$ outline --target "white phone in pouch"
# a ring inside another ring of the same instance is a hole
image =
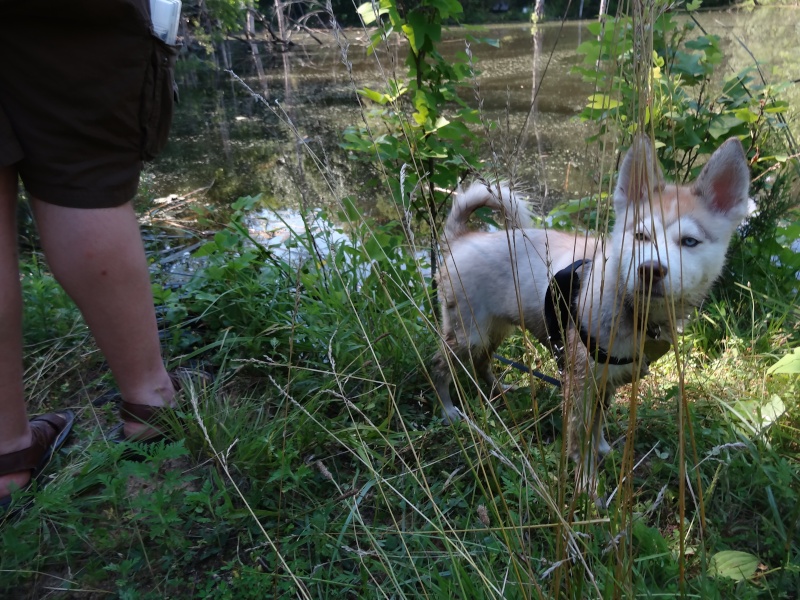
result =
[[[151,16],[152,25],[155,35],[167,44],[174,45],[177,37],[177,31],[180,18],[181,4],[181,0],[150,0]]]

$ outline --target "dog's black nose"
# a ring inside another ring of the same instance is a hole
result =
[[[663,280],[666,276],[668,271],[666,267],[657,261],[647,261],[640,264],[638,268],[639,277],[642,284],[649,286]]]

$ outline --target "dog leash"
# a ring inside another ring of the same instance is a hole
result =
[[[498,354],[494,354],[494,358],[503,363],[523,372],[534,376],[549,384],[559,388],[562,386],[561,381],[555,378],[528,367],[518,362],[506,358]]]

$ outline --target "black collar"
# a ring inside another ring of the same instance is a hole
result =
[[[629,357],[621,358],[609,355],[607,351],[600,347],[583,327],[577,327],[579,320],[577,314],[577,300],[580,289],[580,276],[577,272],[579,268],[592,262],[588,259],[581,259],[556,273],[552,278],[545,297],[544,313],[546,330],[554,353],[560,364],[563,360],[564,348],[563,333],[571,327],[576,327],[589,355],[598,363],[618,366],[631,364],[635,361],[635,357]],[[661,332],[659,326],[648,325],[646,327],[646,334],[650,339],[658,340]]]

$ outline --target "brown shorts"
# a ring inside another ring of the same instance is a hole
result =
[[[157,41],[150,35],[149,0],[0,0],[0,166],[14,165],[30,195],[48,203],[77,208],[97,208],[118,206],[131,200],[136,192],[143,159],[153,154],[146,151],[150,106],[147,99],[152,97],[154,50]]]

